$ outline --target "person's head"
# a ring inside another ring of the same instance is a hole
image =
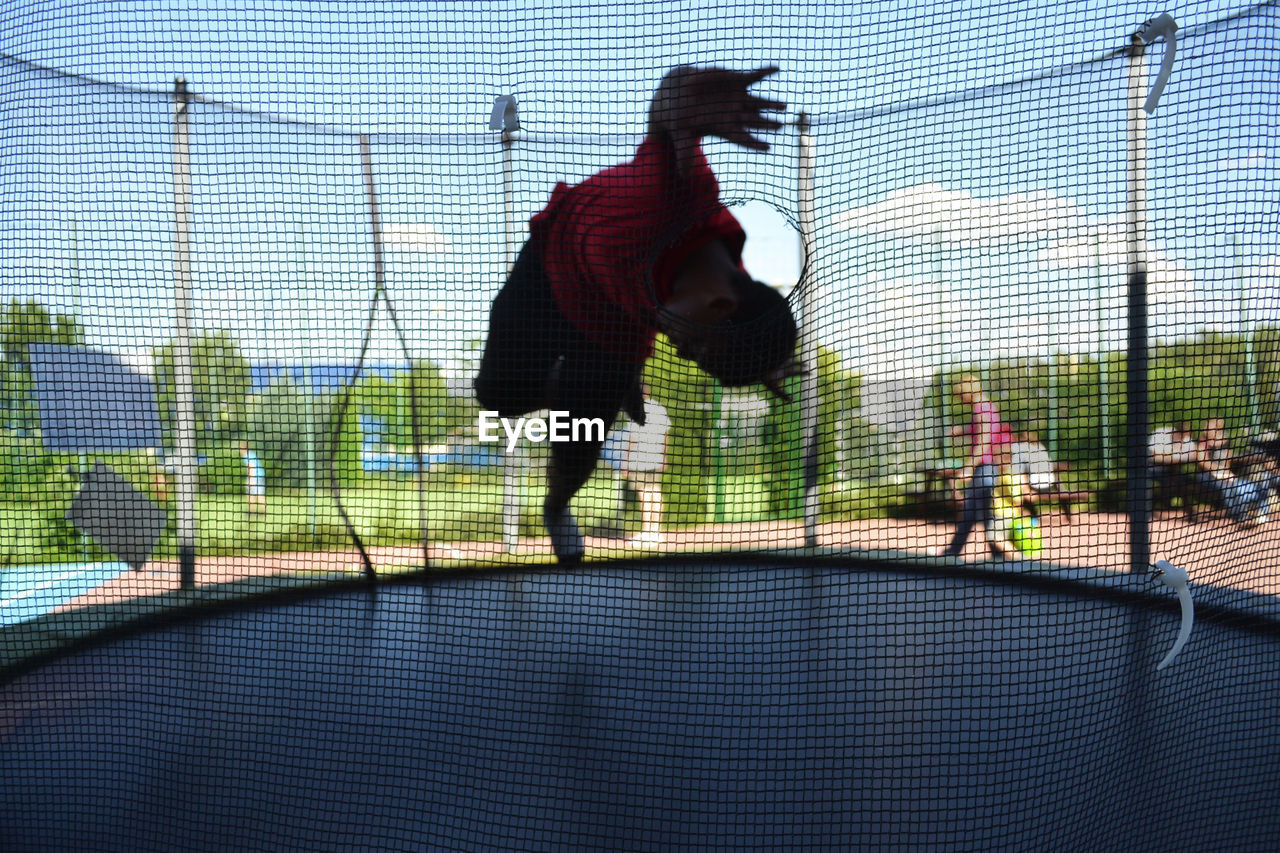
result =
[[[1225,433],[1225,421],[1221,418],[1214,417],[1206,420],[1202,433],[1203,437],[1214,439],[1221,438]]]
[[[797,327],[788,302],[777,290],[740,272],[730,279],[736,307],[723,322],[689,330],[684,340],[676,342],[683,355],[695,361],[701,369],[728,387],[756,384],[794,358],[797,338]]]
[[[1012,442],[1005,440],[998,440],[993,442],[992,447],[992,454],[993,464],[1001,468],[1006,468],[1013,464],[1013,451]]]
[[[1183,438],[1192,436],[1193,432],[1188,422],[1178,422],[1172,429],[1172,433],[1175,438]]]
[[[971,405],[984,397],[980,379],[972,374],[964,374],[955,380],[953,387],[954,393],[965,405]]]

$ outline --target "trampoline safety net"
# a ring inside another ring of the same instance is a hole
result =
[[[206,3],[13,4],[0,28],[0,766],[0,848],[21,850],[882,848],[891,849],[1272,849],[1279,834],[1276,715],[1280,710],[1280,207],[1276,206],[1280,55],[1275,2],[1143,5],[760,3]]]

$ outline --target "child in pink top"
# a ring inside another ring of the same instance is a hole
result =
[[[939,553],[946,556],[960,556],[971,533],[979,523],[988,531],[994,530],[993,497],[1000,472],[994,463],[997,445],[1010,443],[1011,437],[1008,430],[1001,424],[997,408],[984,394],[980,381],[975,377],[965,375],[955,382],[955,393],[973,412],[962,433],[968,437],[968,454],[960,470],[959,481],[965,490],[958,526],[950,544]],[[998,557],[1004,556],[1000,548],[991,544],[992,555]]]

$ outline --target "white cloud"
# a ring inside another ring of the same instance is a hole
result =
[[[1092,220],[1078,203],[1045,190],[984,198],[929,182],[890,192],[883,200],[845,212],[836,218],[837,227],[880,238],[906,240],[927,245],[939,242],[947,250],[964,250],[991,243],[1042,240],[1046,244],[1035,253],[1040,268],[1051,271],[1074,271],[1122,266],[1128,263],[1129,247],[1126,222],[1122,216]],[[1146,253],[1151,297],[1177,299],[1195,284],[1185,265],[1148,244]]]
[[[1082,217],[1068,235],[1052,241],[1037,253],[1037,260],[1045,269],[1061,271],[1080,271],[1099,267],[1108,272],[1128,265],[1130,248],[1126,223],[1120,216],[1093,221]],[[1189,295],[1195,286],[1194,276],[1183,262],[1148,244],[1146,250],[1149,298],[1157,302],[1176,302]],[[1112,275],[1118,286],[1128,279],[1117,279]]]
[[[1267,167],[1270,162],[1270,153],[1263,149],[1252,149],[1241,157],[1227,158],[1219,161],[1217,165],[1221,171],[1248,171]]]
[[[1272,325],[1280,322],[1280,256],[1271,255],[1260,259],[1257,263],[1242,270],[1242,281],[1244,289],[1242,295],[1250,322]]]
[[[1064,235],[1086,219],[1083,209],[1073,201],[1046,191],[1010,194],[992,198],[981,198],[965,192],[951,190],[935,183],[923,183],[891,192],[883,200],[839,214],[834,224],[839,228],[884,239],[907,240],[926,244],[939,243],[969,247],[983,244]]]
[[[1254,274],[1256,286],[1264,290],[1275,292],[1280,289],[1280,256],[1270,256],[1261,260]]]
[[[953,289],[926,272],[868,272],[849,282],[845,293],[821,292],[819,297],[835,316],[821,317],[818,335],[824,344],[845,355],[858,370],[871,377],[920,377],[930,375],[942,366],[1091,346],[1098,334],[1094,310],[1075,310],[1080,294],[1071,291],[1056,295],[1052,305],[1044,305],[1044,293],[1023,277],[1015,277],[1026,286],[1009,289]]]
[[[1100,265],[1105,267],[1128,264],[1128,244],[1126,223],[1117,217],[1091,223],[1083,217],[1060,239],[1055,240],[1039,252],[1038,261],[1049,269],[1066,270],[1088,269]]]
[[[1093,218],[1077,203],[1043,190],[984,199],[929,183],[893,192],[878,202],[846,212],[835,220],[838,227],[880,240],[897,242],[895,249],[884,245],[861,256],[858,273],[818,292],[821,303],[842,306],[840,319],[822,329],[822,338],[870,375],[920,375],[942,364],[1124,347],[1129,245],[1125,216]],[[1206,320],[1195,309],[1196,280],[1188,264],[1150,242],[1146,248],[1151,329],[1160,338],[1193,334]],[[935,246],[945,254],[941,262],[932,250]]]
[[[424,223],[400,223],[386,225],[383,229],[383,241],[388,247],[409,252],[437,252],[445,250],[449,245],[447,238],[432,226]]]
[[[152,348],[133,347],[121,349],[118,353],[121,360],[126,366],[139,373],[149,376],[153,376],[155,371],[154,354]]]
[[[1181,262],[1159,252],[1151,252],[1148,256],[1148,295],[1151,300],[1162,303],[1174,304],[1192,295],[1195,288],[1195,281],[1192,272]]]

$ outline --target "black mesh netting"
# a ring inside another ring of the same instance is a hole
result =
[[[972,7],[709,3],[331,3],[19,3],[0,23],[0,586],[0,848],[42,850],[570,848],[1269,849],[1275,837],[1277,558],[1280,552],[1280,253],[1274,134],[1280,97],[1275,5],[1086,3],[1059,10],[998,2]],[[654,93],[677,65],[779,68],[751,85],[780,126],[754,130],[767,152],[708,136],[701,160],[682,134],[730,112],[728,90],[698,89],[683,113]],[[1151,112],[1141,108],[1169,55],[1169,82]],[[1143,26],[1166,10],[1177,29]]]

